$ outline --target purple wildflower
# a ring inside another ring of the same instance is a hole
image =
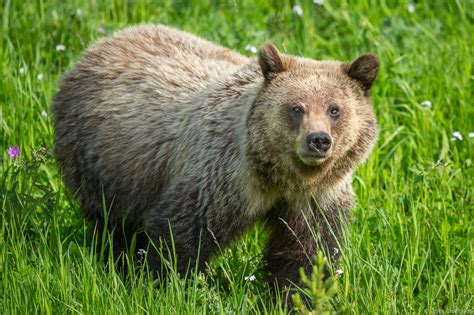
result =
[[[98,33],[102,34],[106,34],[107,32],[107,30],[105,28],[101,27],[100,26],[97,30]]]
[[[18,146],[12,146],[8,148],[7,152],[11,159],[15,159],[16,157],[20,156],[20,150]]]
[[[40,151],[44,153],[47,151],[46,147],[42,146],[41,145]]]

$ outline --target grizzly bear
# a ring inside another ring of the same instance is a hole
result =
[[[69,190],[77,195],[85,217],[101,226],[120,226],[114,249],[116,254],[126,250],[132,234],[142,229],[147,236],[136,248],[148,248],[147,261],[155,271],[161,270],[164,256],[158,251],[173,247],[178,273],[184,273],[191,267],[202,268],[216,251],[234,241],[259,220],[270,230],[265,256],[270,282],[282,288],[299,282],[299,268],[309,270],[314,254],[321,249],[315,236],[332,252],[338,247],[340,226],[353,204],[352,174],[369,153],[376,139],[377,129],[369,93],[379,68],[379,62],[373,54],[363,54],[352,62],[319,61],[282,54],[270,42],[260,47],[257,58],[250,58],[187,33],[169,27],[148,25],[128,28],[98,42],[89,47],[75,68],[63,77],[52,107],[55,127],[55,153]],[[109,213],[105,214],[104,205],[110,206]]]

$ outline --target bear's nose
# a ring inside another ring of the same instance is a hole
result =
[[[331,137],[325,132],[314,132],[316,133],[312,133],[307,136],[307,142],[310,150],[316,152],[321,153],[325,153],[331,146]]]

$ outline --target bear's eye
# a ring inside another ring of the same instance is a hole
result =
[[[302,106],[298,103],[293,103],[291,107],[291,110],[293,114],[298,115],[304,114],[304,110]]]
[[[329,109],[329,111],[328,112],[331,117],[338,117],[340,115],[340,111],[338,106],[336,105],[332,105]]]

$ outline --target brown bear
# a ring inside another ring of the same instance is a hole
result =
[[[281,287],[299,280],[298,268],[310,269],[312,258],[318,250],[314,232],[331,251],[337,247],[339,225],[353,204],[352,173],[369,153],[376,139],[377,129],[369,92],[379,68],[379,62],[373,54],[363,54],[352,62],[319,61],[282,54],[271,44],[263,44],[256,58],[249,58],[184,32],[164,26],[139,26],[126,29],[92,45],[72,71],[65,75],[53,103],[55,134],[55,153],[70,192],[76,193],[86,218],[103,226],[120,225],[125,238],[117,237],[115,247],[116,254],[127,247],[128,236],[141,229],[154,244],[147,254],[149,264],[158,271],[163,262],[156,248],[171,247],[172,238],[179,272],[183,273],[191,266],[202,267],[218,248],[226,246],[260,220],[271,230],[265,258],[271,281]],[[109,216],[104,215],[104,203],[111,206]]]

